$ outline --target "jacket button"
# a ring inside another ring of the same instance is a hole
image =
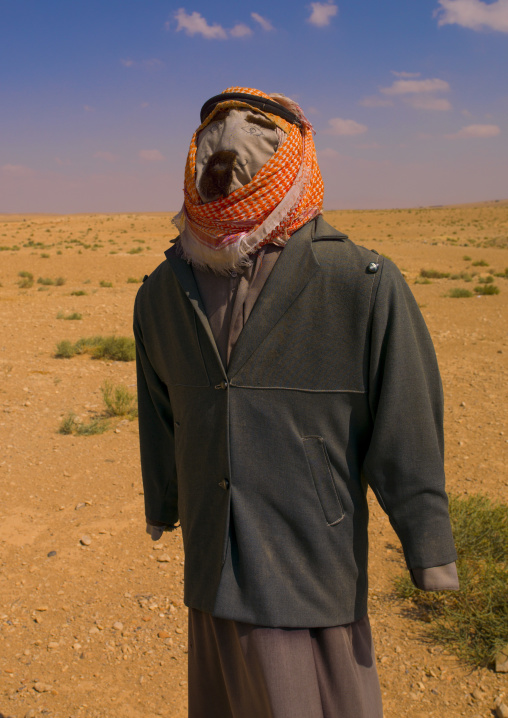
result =
[[[225,478],[220,483],[219,481],[219,485],[222,489],[227,490],[228,490],[229,486],[229,480]]]
[[[223,389],[223,390],[227,389],[228,385],[228,383],[227,381],[223,381],[216,385],[215,384],[215,389]]]
[[[375,262],[370,262],[367,267],[367,272],[371,273],[375,273],[377,272],[379,268],[379,264]]]

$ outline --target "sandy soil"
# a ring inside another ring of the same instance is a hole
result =
[[[174,233],[167,214],[0,216],[0,436],[0,718],[19,718],[43,715],[58,718],[183,718],[186,714],[186,609],[182,601],[183,550],[179,532],[153,544],[144,532],[142,491],[137,446],[137,421],[115,420],[105,434],[93,436],[59,435],[60,420],[71,410],[85,420],[102,410],[101,386],[106,379],[135,388],[135,363],[105,362],[81,356],[66,360],[53,357],[57,341],[101,334],[131,335],[132,306],[138,285],[126,280],[139,279],[158,265]],[[506,424],[508,279],[494,278],[501,294],[460,299],[444,296],[453,287],[473,288],[479,283],[449,278],[414,284],[422,268],[455,274],[478,272],[478,276],[504,272],[508,264],[508,202],[394,211],[346,211],[326,213],[326,219],[357,242],[391,257],[402,269],[420,305],[436,345],[446,394],[447,477],[449,490],[459,494],[480,493],[505,501],[508,494]],[[398,541],[371,494],[370,608],[387,718],[444,716],[474,718],[491,716],[496,697],[508,694],[507,678],[486,670],[470,670],[443,647],[429,643],[423,626],[393,594],[392,579],[405,570]],[[34,285],[24,290],[18,287],[20,270],[33,273]],[[37,278],[65,278],[61,286],[38,284]],[[79,312],[82,320],[67,321],[57,316]],[[481,259],[489,266],[472,266]]]

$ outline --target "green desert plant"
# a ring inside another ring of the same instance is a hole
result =
[[[105,288],[109,288],[113,287],[113,283],[109,281],[103,280],[100,281],[100,286]]]
[[[75,290],[70,293],[70,296],[86,296],[87,294],[87,292],[83,290]]]
[[[56,358],[72,358],[76,353],[75,345],[74,345],[68,340],[63,340],[57,343],[55,355]]]
[[[93,348],[92,353],[92,357],[100,359],[107,359],[115,361],[133,361],[135,358],[135,343],[133,338],[125,337],[107,336],[109,337],[100,337],[101,341],[97,342]]]
[[[441,272],[437,270],[433,269],[420,269],[420,277],[431,279],[449,278],[450,274],[449,272]]]
[[[481,295],[494,295],[499,294],[500,290],[496,285],[492,284],[484,284],[475,287],[474,290],[475,293]]]
[[[445,644],[467,661],[475,665],[488,666],[492,663],[496,654],[508,641],[508,505],[493,502],[485,496],[475,495],[465,498],[450,496],[450,513],[458,557],[457,565],[461,589],[456,592],[422,592],[416,589],[406,575],[396,580],[396,591],[399,597],[410,600],[419,610],[421,619],[428,622],[430,635],[435,641]]]
[[[55,356],[59,358],[71,358],[77,354],[91,354],[93,358],[117,361],[133,361],[135,358],[135,343],[133,338],[127,337],[117,337],[113,335],[105,337],[99,336],[81,338],[74,344],[67,340],[64,340],[58,343]]]
[[[136,284],[141,283],[142,280],[137,278],[132,277],[128,277],[127,279],[127,283]]]
[[[109,423],[102,416],[95,417],[89,422],[84,422],[80,421],[74,412],[69,412],[62,420],[58,428],[58,432],[65,435],[77,434],[80,435],[95,435],[104,433],[109,427]]]
[[[57,317],[57,319],[70,320],[81,320],[82,318],[82,314],[75,312],[72,313],[64,316],[63,312],[58,312]]]
[[[77,424],[76,420],[78,416],[73,412],[69,412],[62,420],[58,428],[58,432],[65,435],[69,435],[73,433]]]
[[[472,266],[477,266],[484,267],[489,266],[489,263],[482,259],[480,260],[474,261],[472,264]]]
[[[450,290],[446,296],[454,298],[465,298],[474,296],[472,292],[465,288],[455,287]]]
[[[37,283],[45,286],[50,286],[55,284],[55,281],[51,278],[47,278],[39,277],[37,281]]]
[[[33,286],[33,274],[24,270],[17,273],[20,278],[17,285],[21,288],[29,288]]]
[[[133,420],[137,415],[137,396],[124,385],[120,385],[114,386],[110,381],[106,380],[102,386],[101,390],[106,409],[106,413],[110,416],[126,416]]]

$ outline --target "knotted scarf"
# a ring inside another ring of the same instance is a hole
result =
[[[269,112],[262,112],[288,136],[278,149],[246,185],[240,187],[227,196],[208,203],[203,203],[196,188],[196,158],[198,133],[221,111],[233,108],[250,108],[247,102],[232,100],[221,101],[197,129],[192,137],[185,170],[184,203],[181,211],[173,220],[180,233],[180,251],[186,260],[200,268],[210,268],[218,274],[236,270],[250,263],[249,255],[264,245],[270,243],[283,246],[294,232],[321,212],[324,189],[315,151],[312,127],[297,104],[281,95],[269,95],[251,88],[231,87],[225,93],[245,93],[277,101],[292,111],[300,119],[301,127]]]

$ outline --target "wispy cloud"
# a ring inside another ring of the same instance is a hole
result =
[[[140,61],[135,61],[129,58],[125,59],[121,59],[120,61],[123,66],[128,68],[135,67],[143,67],[147,69],[152,69],[161,67],[165,64],[160,59],[156,58],[152,58]]]
[[[22,178],[34,176],[35,172],[33,169],[23,165],[18,165],[6,164],[0,167],[0,171],[4,174],[10,177],[15,178]]]
[[[95,110],[94,108],[88,105],[84,105],[83,108],[86,112],[94,112]]]
[[[426,95],[414,95],[409,97],[404,98],[405,102],[415,109],[421,109],[435,111],[447,111],[452,109],[452,106],[448,99],[442,98],[438,98]]]
[[[393,102],[388,98],[373,96],[368,96],[359,101],[359,103],[361,106],[373,108],[380,107],[384,107],[393,106]]]
[[[317,154],[320,159],[333,159],[339,156],[339,152],[336,150],[332,148],[325,148],[325,149],[317,151]]]
[[[332,118],[328,121],[329,127],[324,132],[328,134],[343,136],[350,136],[362,134],[366,132],[368,128],[364,125],[350,119],[336,118]]]
[[[146,163],[149,162],[159,162],[165,159],[161,152],[156,149],[151,150],[142,150],[138,152],[138,156],[141,161]]]
[[[443,80],[437,78],[420,80],[414,79],[402,79],[394,81],[390,87],[380,88],[381,92],[388,95],[398,95],[412,93],[423,93],[439,91],[448,91],[450,88],[449,83]]]
[[[221,25],[217,24],[209,25],[206,19],[199,13],[195,11],[189,14],[182,7],[175,12],[174,16],[177,22],[176,32],[184,30],[186,34],[190,36],[199,35],[207,39],[226,39],[227,35],[226,31]]]
[[[118,160],[118,156],[108,151],[96,151],[93,156],[94,158],[104,160],[108,162],[114,162]]]
[[[454,24],[478,31],[488,29],[508,33],[508,0],[498,0],[488,3],[481,0],[438,0],[440,7],[434,11],[433,15],[438,18],[438,26]]]
[[[229,29],[229,34],[233,37],[243,37],[248,36],[252,34],[252,30],[248,26],[243,23],[239,23],[234,26],[230,31]]]
[[[414,73],[402,71],[393,71],[392,69],[391,73],[395,76],[401,78],[416,78],[421,76],[421,73]]]
[[[490,138],[498,136],[501,131],[499,126],[490,124],[473,124],[462,128],[456,133],[447,135],[445,136],[452,139],[483,138]]]
[[[314,2],[309,5],[312,11],[310,16],[307,21],[312,24],[318,27],[324,27],[329,25],[332,18],[338,14],[338,6],[331,2],[326,3]]]
[[[261,26],[263,30],[268,31],[272,31],[275,29],[271,22],[267,19],[255,12],[251,12],[251,17]]]

